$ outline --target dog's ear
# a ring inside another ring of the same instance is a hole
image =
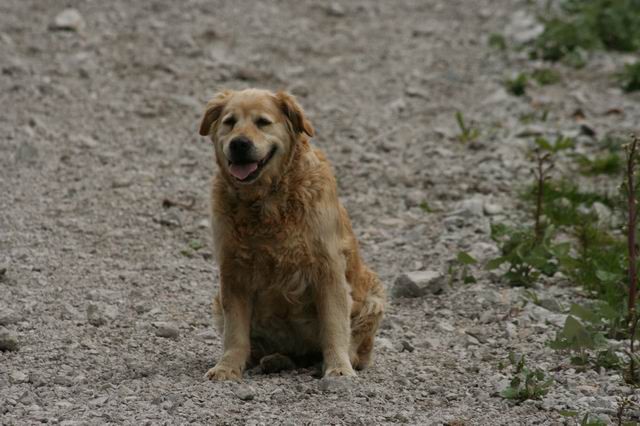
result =
[[[233,92],[230,90],[225,90],[215,95],[207,104],[199,129],[199,134],[203,136],[207,136],[210,134],[213,123],[218,120],[228,100],[231,96]]]
[[[310,123],[305,116],[301,106],[297,102],[294,97],[283,91],[279,91],[276,95],[277,100],[280,108],[291,124],[293,130],[296,134],[305,133],[311,137],[315,134],[313,126]]]

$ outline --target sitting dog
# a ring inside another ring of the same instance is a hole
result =
[[[375,335],[383,314],[385,299],[384,289],[376,275],[363,264],[347,212],[339,202],[336,183],[332,170],[324,154],[310,145],[314,130],[296,100],[286,93],[250,89],[241,91],[222,91],[207,104],[199,132],[213,141],[218,171],[212,182],[212,227],[215,253],[220,269],[220,289],[213,302],[214,318],[223,336],[223,354],[215,366],[207,372],[207,378],[218,380],[240,380],[246,365],[274,355],[293,358],[315,354],[322,355],[324,376],[354,376],[354,370],[366,367],[371,359]]]

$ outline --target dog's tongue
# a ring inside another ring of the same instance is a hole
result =
[[[258,168],[258,162],[252,162],[254,163],[240,164],[231,164],[229,168],[231,174],[240,180],[243,180]]]

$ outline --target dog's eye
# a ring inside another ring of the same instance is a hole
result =
[[[259,117],[256,121],[255,123],[257,126],[258,127],[265,127],[273,123],[269,120],[263,117]]]
[[[233,127],[236,123],[237,121],[235,117],[233,116],[229,116],[223,120],[223,124],[229,126]]]

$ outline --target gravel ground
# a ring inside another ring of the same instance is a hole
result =
[[[514,194],[529,177],[525,135],[562,133],[577,136],[580,150],[587,152],[594,145],[574,117],[579,108],[598,135],[633,130],[640,117],[639,98],[621,94],[609,76],[626,57],[598,54],[584,70],[561,69],[563,85],[531,88],[526,98],[509,97],[501,84],[508,75],[537,66],[522,52],[499,53],[486,46],[489,33],[502,32],[518,37],[535,30],[531,2],[510,0],[436,0],[320,2],[285,0],[271,2],[191,1],[2,0],[0,10],[0,154],[0,345],[0,412],[1,424],[290,424],[489,424],[493,425],[564,424],[560,410],[570,409],[615,421],[617,397],[634,393],[617,374],[609,371],[578,373],[546,345],[566,316],[526,302],[522,290],[509,288],[490,273],[476,271],[477,284],[445,286],[437,276],[420,298],[392,298],[380,335],[375,363],[353,380],[319,380],[316,368],[269,375],[250,370],[242,384],[208,382],[203,376],[221,353],[220,337],[211,325],[210,299],[217,285],[217,270],[211,258],[207,211],[209,179],[214,170],[211,146],[196,134],[204,102],[222,87],[286,88],[297,95],[317,129],[316,145],[325,150],[336,168],[342,200],[349,211],[365,257],[391,290],[398,274],[423,270],[441,274],[460,249],[486,261],[498,251],[489,238],[490,223],[522,219]],[[516,405],[499,397],[511,371],[498,369],[510,350],[526,354],[532,366],[542,367],[556,380],[545,399]],[[536,290],[540,298],[558,300],[565,306],[580,296],[579,291],[553,279]],[[455,110],[481,127],[480,140],[469,145],[456,141]],[[523,124],[519,116],[550,110],[547,122]]]

